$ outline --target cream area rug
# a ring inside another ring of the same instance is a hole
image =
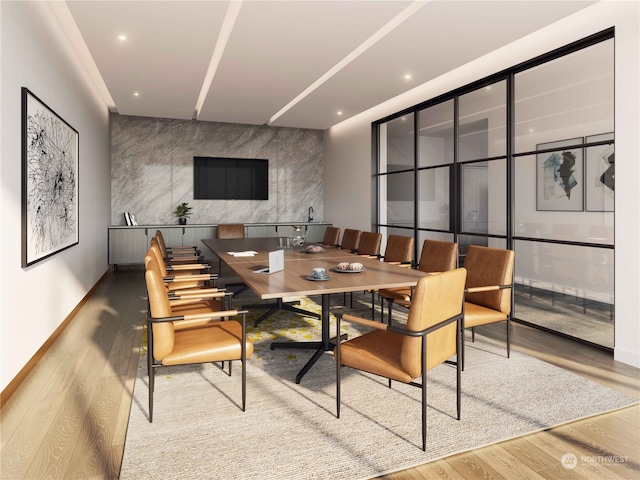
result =
[[[428,415],[427,452],[421,450],[420,389],[395,382],[390,390],[385,379],[347,369],[343,370],[341,419],[335,417],[335,365],[332,354],[326,353],[297,385],[294,378],[310,356],[312,351],[269,348],[272,341],[319,339],[319,320],[280,310],[256,328],[250,323],[249,334],[256,351],[247,366],[247,411],[241,412],[241,364],[235,361],[232,377],[210,364],[161,369],[156,378],[153,424],[148,422],[148,385],[145,351],[142,347],[120,479],[356,479],[376,476],[543,429],[580,418],[634,404],[637,400],[513,350],[507,359],[505,346],[476,334],[475,344],[467,340],[465,370],[462,376],[462,419],[456,421],[455,366],[439,365],[427,374]],[[366,314],[370,296],[357,297],[355,308]],[[302,298],[302,307],[319,311],[316,299]],[[332,296],[332,303],[342,303],[342,295]],[[362,334],[362,330],[347,330],[350,336]],[[251,313],[252,320],[263,313],[259,310]],[[400,323],[404,314],[399,312],[394,314]]]

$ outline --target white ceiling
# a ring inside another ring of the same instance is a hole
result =
[[[97,69],[97,84],[103,83],[103,97],[113,112],[128,115],[324,129],[426,82],[594,3],[580,0],[442,1],[366,0],[274,1],[268,0],[218,1],[120,1],[66,0],[68,21],[63,23],[82,55],[89,71]],[[118,40],[118,35],[127,35],[127,41]],[[81,45],[78,31],[87,46]]]

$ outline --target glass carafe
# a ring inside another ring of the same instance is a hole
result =
[[[292,225],[293,231],[291,237],[291,245],[294,247],[298,247],[303,245],[305,240],[305,234],[303,231],[303,226],[299,225]]]

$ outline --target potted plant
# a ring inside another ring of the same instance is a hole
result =
[[[184,226],[187,222],[187,218],[188,216],[189,218],[192,207],[189,206],[187,202],[183,202],[183,203],[178,205],[174,213],[178,218],[179,220],[179,224]]]

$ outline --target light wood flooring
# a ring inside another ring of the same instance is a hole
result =
[[[121,270],[107,276],[23,383],[2,407],[0,429],[0,476],[3,480],[24,479],[115,479],[119,476],[145,315],[146,302],[142,270]],[[558,479],[640,479],[640,406],[634,406],[454,456],[381,477],[385,479]],[[513,326],[512,344],[514,348],[640,399],[640,370],[613,361],[612,354],[517,324]],[[577,465],[572,469],[564,468],[560,460],[567,452],[576,455]],[[500,339],[505,327],[498,325],[484,330],[484,334]]]

